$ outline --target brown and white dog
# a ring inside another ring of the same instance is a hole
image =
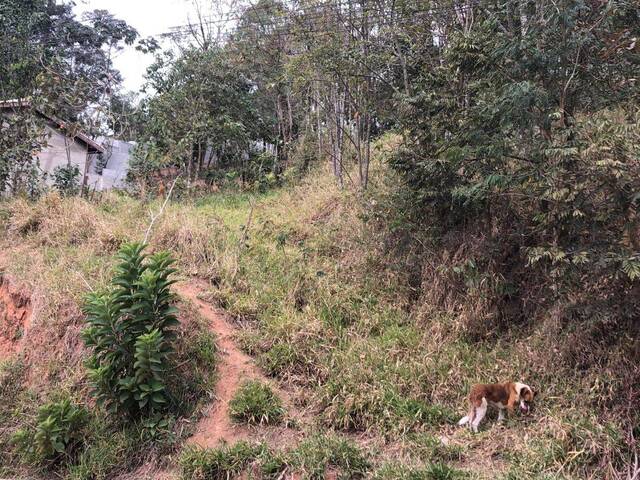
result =
[[[474,432],[478,432],[478,427],[486,414],[489,405],[499,408],[498,422],[501,422],[504,418],[504,410],[506,410],[510,416],[514,413],[515,407],[519,402],[520,409],[523,414],[529,413],[533,401],[537,393],[530,387],[524,383],[514,382],[508,382],[497,384],[477,384],[472,387],[469,397],[469,403],[470,407],[468,415],[462,418],[457,425],[463,425],[468,424]]]

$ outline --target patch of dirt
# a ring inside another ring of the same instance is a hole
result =
[[[20,351],[26,333],[30,326],[31,322],[32,308],[30,298],[22,292],[6,277],[2,276],[0,279],[0,360],[3,360]]]
[[[299,427],[304,421],[301,415],[290,402],[291,395],[286,393],[272,381],[266,378],[249,355],[245,354],[237,345],[235,341],[237,330],[223,312],[216,309],[202,299],[209,287],[205,282],[193,282],[177,284],[174,289],[182,297],[191,301],[196,307],[201,316],[208,321],[211,331],[216,335],[219,354],[216,372],[217,378],[214,395],[216,399],[209,407],[204,416],[198,423],[194,434],[186,443],[208,448],[217,446],[222,442],[232,443],[241,440],[276,441],[279,446],[291,445],[300,439],[302,435],[301,431],[287,426],[268,426],[250,427],[234,422],[229,415],[229,403],[242,383],[247,380],[259,380],[268,384],[281,399],[287,411],[287,419],[292,420]]]

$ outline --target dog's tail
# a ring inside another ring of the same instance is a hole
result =
[[[458,425],[460,426],[464,425],[468,423],[470,419],[468,415],[466,416],[465,416],[459,420]]]

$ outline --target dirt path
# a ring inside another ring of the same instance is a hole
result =
[[[244,439],[276,439],[280,445],[293,441],[300,436],[300,432],[286,427],[259,427],[251,428],[233,422],[228,414],[229,403],[239,387],[245,380],[256,379],[268,383],[281,398],[287,410],[289,417],[295,417],[299,420],[300,415],[287,401],[289,396],[263,375],[250,356],[241,351],[235,342],[234,337],[237,332],[235,327],[228,320],[223,313],[201,299],[200,296],[206,292],[207,286],[204,282],[193,282],[176,284],[175,290],[181,297],[190,301],[196,306],[200,314],[209,322],[210,328],[216,335],[219,354],[214,401],[198,424],[195,434],[186,442],[204,447],[216,447],[221,442],[233,442]]]

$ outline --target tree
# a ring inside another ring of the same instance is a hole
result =
[[[430,27],[418,31],[425,46],[407,79],[413,94],[399,98],[400,125],[406,143],[392,163],[405,179],[410,209],[417,224],[430,220],[442,232],[478,231],[489,235],[494,255],[483,258],[483,269],[497,268],[500,276],[509,280],[510,290],[519,294],[499,295],[499,284],[491,294],[498,305],[518,301],[521,315],[528,317],[526,292],[536,291],[546,308],[555,302],[572,307],[571,316],[585,320],[594,315],[620,325],[634,318],[636,279],[635,219],[638,166],[634,154],[638,112],[636,79],[639,72],[634,40],[640,32],[640,10],[634,2],[616,1],[606,3],[569,0],[558,3],[541,0],[488,5],[463,4],[459,10],[433,9],[428,26],[437,25],[437,42]]]
[[[183,170],[188,181],[196,180],[204,167],[236,166],[242,168],[247,162],[252,142],[260,138],[259,132],[264,131],[264,121],[255,109],[251,84],[237,72],[226,51],[220,48],[211,48],[207,50],[191,49],[175,60],[170,56],[158,59],[149,72],[149,84],[157,93],[146,106],[147,123],[143,139],[148,145],[142,154],[160,156],[168,160],[163,163],[176,165]]]
[[[138,33],[124,22],[115,18],[109,12],[97,10],[87,14],[83,22],[76,19],[72,11],[72,4],[60,4],[51,0],[34,0],[29,2],[6,0],[0,6],[0,100],[15,99],[29,99],[30,111],[20,108],[12,113],[13,120],[2,124],[3,136],[0,154],[0,191],[15,191],[26,184],[33,185],[38,179],[37,168],[32,155],[45,140],[42,134],[40,118],[35,111],[47,113],[64,120],[66,133],[72,138],[75,132],[83,130],[94,136],[105,133],[106,120],[110,99],[120,83],[120,74],[113,68],[112,55],[126,44],[133,44]]]

